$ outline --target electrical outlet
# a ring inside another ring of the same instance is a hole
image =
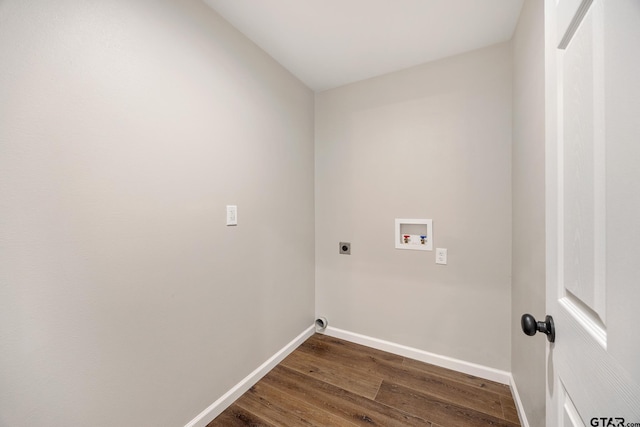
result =
[[[447,264],[447,249],[445,248],[436,248],[436,264],[440,264],[445,265]]]
[[[235,205],[227,205],[226,208],[227,217],[226,220],[226,225],[229,226],[236,226],[237,224],[237,206]]]

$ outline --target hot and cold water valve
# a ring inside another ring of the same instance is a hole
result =
[[[395,245],[396,249],[418,250],[425,250],[429,251],[433,250],[432,219],[395,219]]]

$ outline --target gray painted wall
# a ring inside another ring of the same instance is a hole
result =
[[[537,318],[544,318],[545,312],[545,112],[544,15],[544,2],[536,0],[526,0],[512,41],[513,55],[513,225],[512,296],[512,373],[526,412],[527,419],[532,427],[545,426],[545,358],[546,340],[539,336],[528,337],[522,333],[520,326],[520,316],[525,313],[533,314]]]
[[[312,323],[314,307],[313,93],[200,1],[65,1],[6,0],[0,3],[0,260],[0,426],[175,426],[184,425]],[[238,204],[239,225],[233,229],[225,226],[225,204]]]
[[[507,43],[431,63],[320,93],[316,100],[316,311],[329,319],[331,326],[443,355],[500,369],[510,370],[511,306],[511,47]],[[435,252],[404,251],[394,249],[394,218],[433,218],[434,247],[448,248],[449,262],[447,266],[435,265]],[[339,241],[352,242],[351,256],[337,254]]]

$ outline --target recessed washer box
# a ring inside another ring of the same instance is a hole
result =
[[[399,219],[395,218],[395,249],[433,251],[433,242],[432,219]]]

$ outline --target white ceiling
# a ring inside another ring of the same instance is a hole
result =
[[[312,89],[320,91],[509,40],[513,32],[524,0],[203,0],[211,7]]]

